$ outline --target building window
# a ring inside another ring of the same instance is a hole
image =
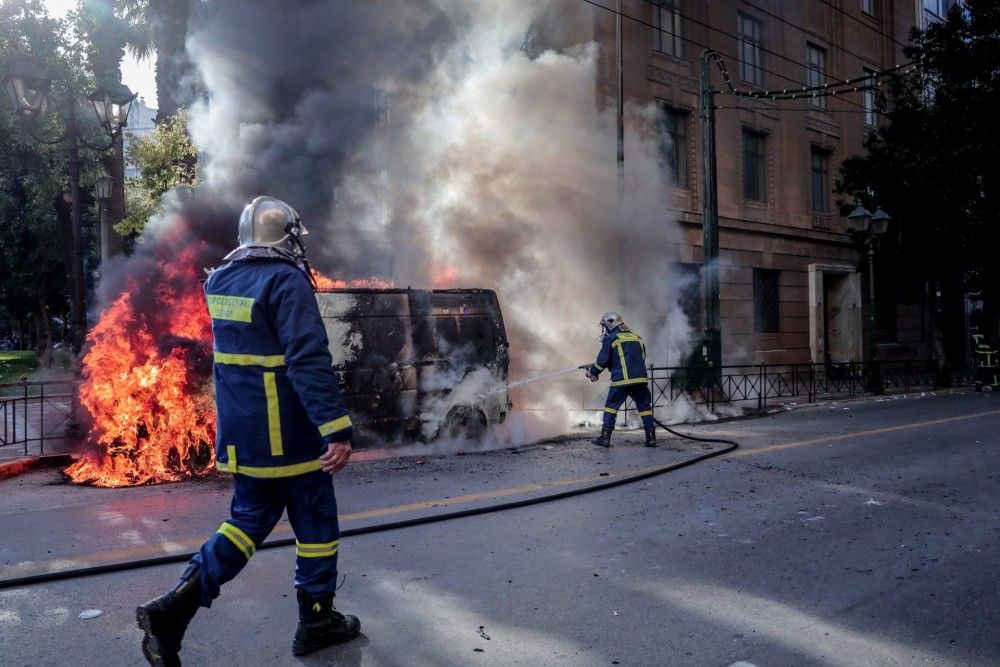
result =
[[[807,61],[808,65],[807,74],[807,87],[814,88],[826,84],[826,50],[813,44],[807,44]],[[813,91],[811,94],[810,104],[817,107],[822,108],[826,108],[826,98],[822,91]]]
[[[812,146],[811,153],[811,208],[814,213],[827,213],[829,209],[829,196],[828,174],[829,152]]]
[[[657,0],[653,6],[654,48],[662,53],[681,58],[682,52],[680,0]]]
[[[739,12],[738,17],[738,51],[740,76],[744,81],[761,87],[763,82],[762,72],[761,47],[762,22]]]
[[[876,122],[875,101],[875,89],[870,87],[862,90],[863,116],[865,125],[870,126],[875,126]],[[875,72],[866,68],[862,70],[865,76],[865,86],[874,86],[876,82]]]
[[[860,5],[861,11],[867,14],[874,16],[875,14],[875,0],[860,0]]]
[[[924,21],[926,25],[943,20],[951,8],[958,3],[959,0],[924,0]]]
[[[924,9],[940,18],[944,18],[952,6],[956,4],[956,0],[924,0]]]
[[[659,139],[661,159],[667,171],[670,184],[680,188],[688,188],[687,157],[687,126],[688,114],[665,106],[661,104],[659,117],[660,129]]]
[[[744,198],[753,201],[765,201],[765,145],[766,135],[745,128],[743,132],[744,172]]]
[[[755,333],[760,334],[780,333],[779,303],[779,270],[753,268],[754,329]]]

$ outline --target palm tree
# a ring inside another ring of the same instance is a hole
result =
[[[130,52],[138,58],[142,58],[155,51],[157,58],[155,76],[158,102],[157,123],[173,115],[181,108],[185,107],[193,100],[193,87],[190,82],[193,67],[184,48],[193,0],[115,0],[117,13],[124,19],[128,29],[126,45]]]

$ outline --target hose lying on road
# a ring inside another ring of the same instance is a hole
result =
[[[681,462],[662,465],[642,472],[578,488],[525,499],[401,520],[341,530],[339,537],[343,538],[387,531],[519,508],[586,494],[629,484],[683,468],[737,449],[738,443],[730,439],[695,436],[679,432],[654,419],[661,428],[678,437],[700,442],[724,444],[728,447],[706,453]],[[0,590],[37,584],[175,563],[188,562],[194,553],[179,553],[150,558],[49,572],[0,580]],[[295,538],[283,538],[264,542],[257,551],[295,545]]]

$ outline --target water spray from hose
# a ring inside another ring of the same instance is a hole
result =
[[[497,394],[505,390],[509,391],[514,388],[540,381],[557,377],[583,369],[589,368],[590,364],[582,364],[584,365],[573,366],[565,369],[554,371],[540,375],[522,379],[509,383],[504,387],[480,394],[479,397],[483,398]]]
[[[507,385],[507,390],[520,386],[551,378],[556,377],[587,368],[590,364],[583,364],[585,365],[574,366],[561,370],[555,371],[540,375],[515,381]]]

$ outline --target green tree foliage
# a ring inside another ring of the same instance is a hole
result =
[[[150,136],[137,138],[133,141],[126,154],[126,161],[138,169],[139,175],[126,181],[126,217],[115,229],[124,236],[140,234],[151,216],[156,212],[162,196],[169,190],[179,186],[193,186],[196,182],[196,150],[188,135],[186,113],[183,109],[175,115],[161,122]]]
[[[986,310],[986,322],[995,332],[1000,269],[996,254],[1000,247],[1000,134],[997,130],[997,112],[1000,107],[1000,4],[993,0],[970,0],[952,10],[945,21],[914,33],[905,55],[919,65],[913,73],[890,81],[887,86],[888,109],[883,122],[865,141],[866,155],[845,160],[837,186],[849,206],[855,196],[870,208],[877,203],[892,214],[899,237],[898,264],[932,284],[931,296],[941,293],[942,299],[933,306],[942,315],[949,358],[958,359],[965,340],[960,326],[962,301],[966,291],[982,291]]]
[[[65,143],[46,144],[35,139],[55,140],[64,133],[67,104],[75,104],[84,127],[93,127],[95,144],[100,135],[82,92],[94,87],[93,77],[83,68],[85,45],[74,37],[73,20],[57,21],[48,16],[41,0],[22,0],[18,2],[0,2],[0,70],[4,71],[13,57],[20,55],[33,57],[52,80],[49,110],[39,121],[30,126],[18,118],[5,95],[0,101],[0,205],[0,327],[12,322],[31,322],[38,333],[40,355],[43,363],[50,359],[51,323],[54,317],[64,317],[68,310],[69,268],[72,260],[68,218],[69,208],[63,197],[69,191]],[[97,154],[82,148],[83,171],[81,180],[83,192],[91,192],[97,175]],[[83,228],[92,228],[95,218],[92,209],[84,208]]]

